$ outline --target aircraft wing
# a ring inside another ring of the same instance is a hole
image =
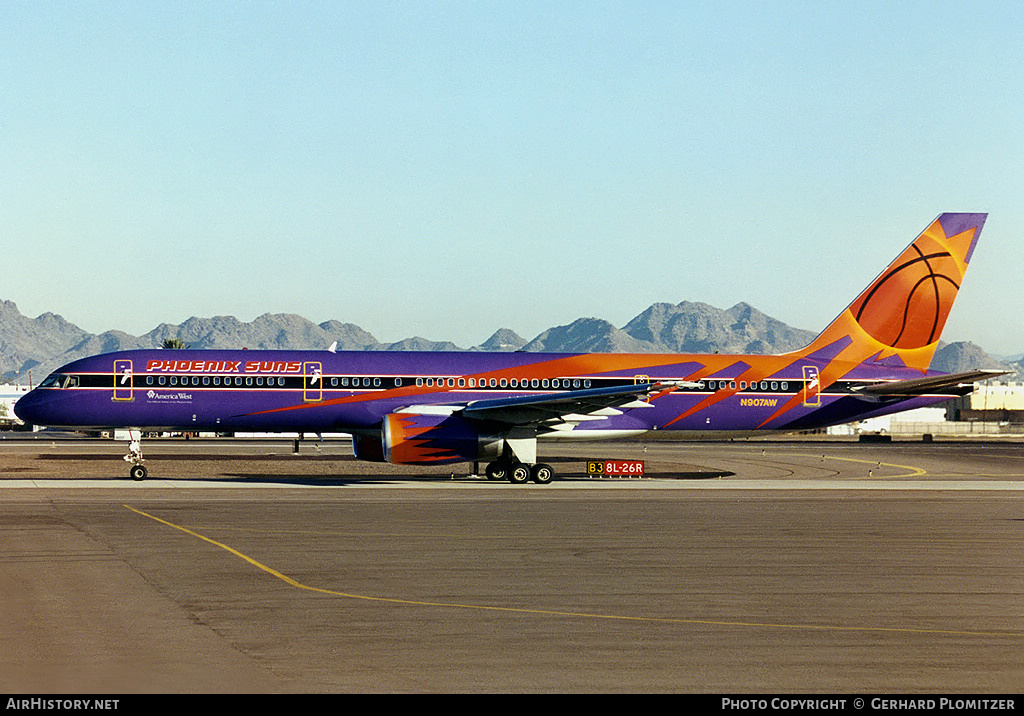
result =
[[[561,393],[488,400],[473,401],[457,411],[463,417],[475,420],[499,422],[509,425],[521,426],[532,425],[558,430],[569,430],[580,422],[604,419],[613,415],[619,415],[625,410],[653,407],[647,400],[672,391],[678,387],[698,385],[685,381],[659,381],[607,388],[565,391]]]
[[[973,390],[973,383],[1007,374],[1012,371],[996,369],[980,369],[967,372],[896,381],[883,381],[853,388],[853,392],[874,396],[907,396],[933,394],[965,395]]]

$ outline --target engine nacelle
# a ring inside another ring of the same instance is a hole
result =
[[[478,424],[454,415],[444,415],[409,413],[390,413],[383,421],[381,432],[381,441],[384,459],[390,463],[401,464],[434,465],[468,461],[497,459],[501,454],[504,444],[502,436],[480,433]]]

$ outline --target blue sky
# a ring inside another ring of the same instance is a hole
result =
[[[622,325],[653,302],[703,301],[725,309],[742,300],[798,328],[821,329],[941,211],[988,211],[989,221],[943,338],[974,341],[993,354],[1024,353],[1024,200],[1024,9],[1014,3],[898,2],[229,2],[6,2],[0,4],[0,234],[6,260],[0,294],[31,317],[50,310],[95,333],[114,328],[137,334],[191,317],[289,312],[356,323],[386,342],[416,335],[471,346],[505,326],[530,339],[544,329],[590,315]]]

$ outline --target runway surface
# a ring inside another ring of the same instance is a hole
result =
[[[465,466],[429,470],[354,462],[343,442],[305,443],[295,456],[290,442],[151,441],[145,444],[151,480],[129,481],[122,442],[0,441],[0,688],[6,692],[413,692],[1020,693],[1024,684],[1024,575],[1020,558],[1024,517],[1024,444],[918,443],[868,444],[804,441],[694,443],[636,442],[540,446],[560,477],[548,486],[515,486],[467,476]],[[587,479],[585,458],[645,459],[645,479]]]

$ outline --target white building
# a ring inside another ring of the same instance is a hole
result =
[[[980,411],[1024,411],[1024,383],[991,383],[986,382],[977,386],[974,392],[955,401],[955,406],[961,410]]]
[[[1024,423],[1024,383],[998,383],[988,381],[977,384],[973,392],[960,398],[956,398],[934,407],[922,408],[833,427],[828,429],[828,434],[837,435],[880,434],[936,434],[959,435],[982,434],[1019,434]]]
[[[12,425],[21,425],[22,421],[15,416],[14,409],[14,405],[20,397],[26,394],[30,389],[26,386],[21,386],[5,384],[0,384],[0,427],[6,427]]]
[[[946,407],[926,407],[831,427],[826,431],[831,435],[886,434],[941,432],[945,431],[934,427],[946,423]]]

